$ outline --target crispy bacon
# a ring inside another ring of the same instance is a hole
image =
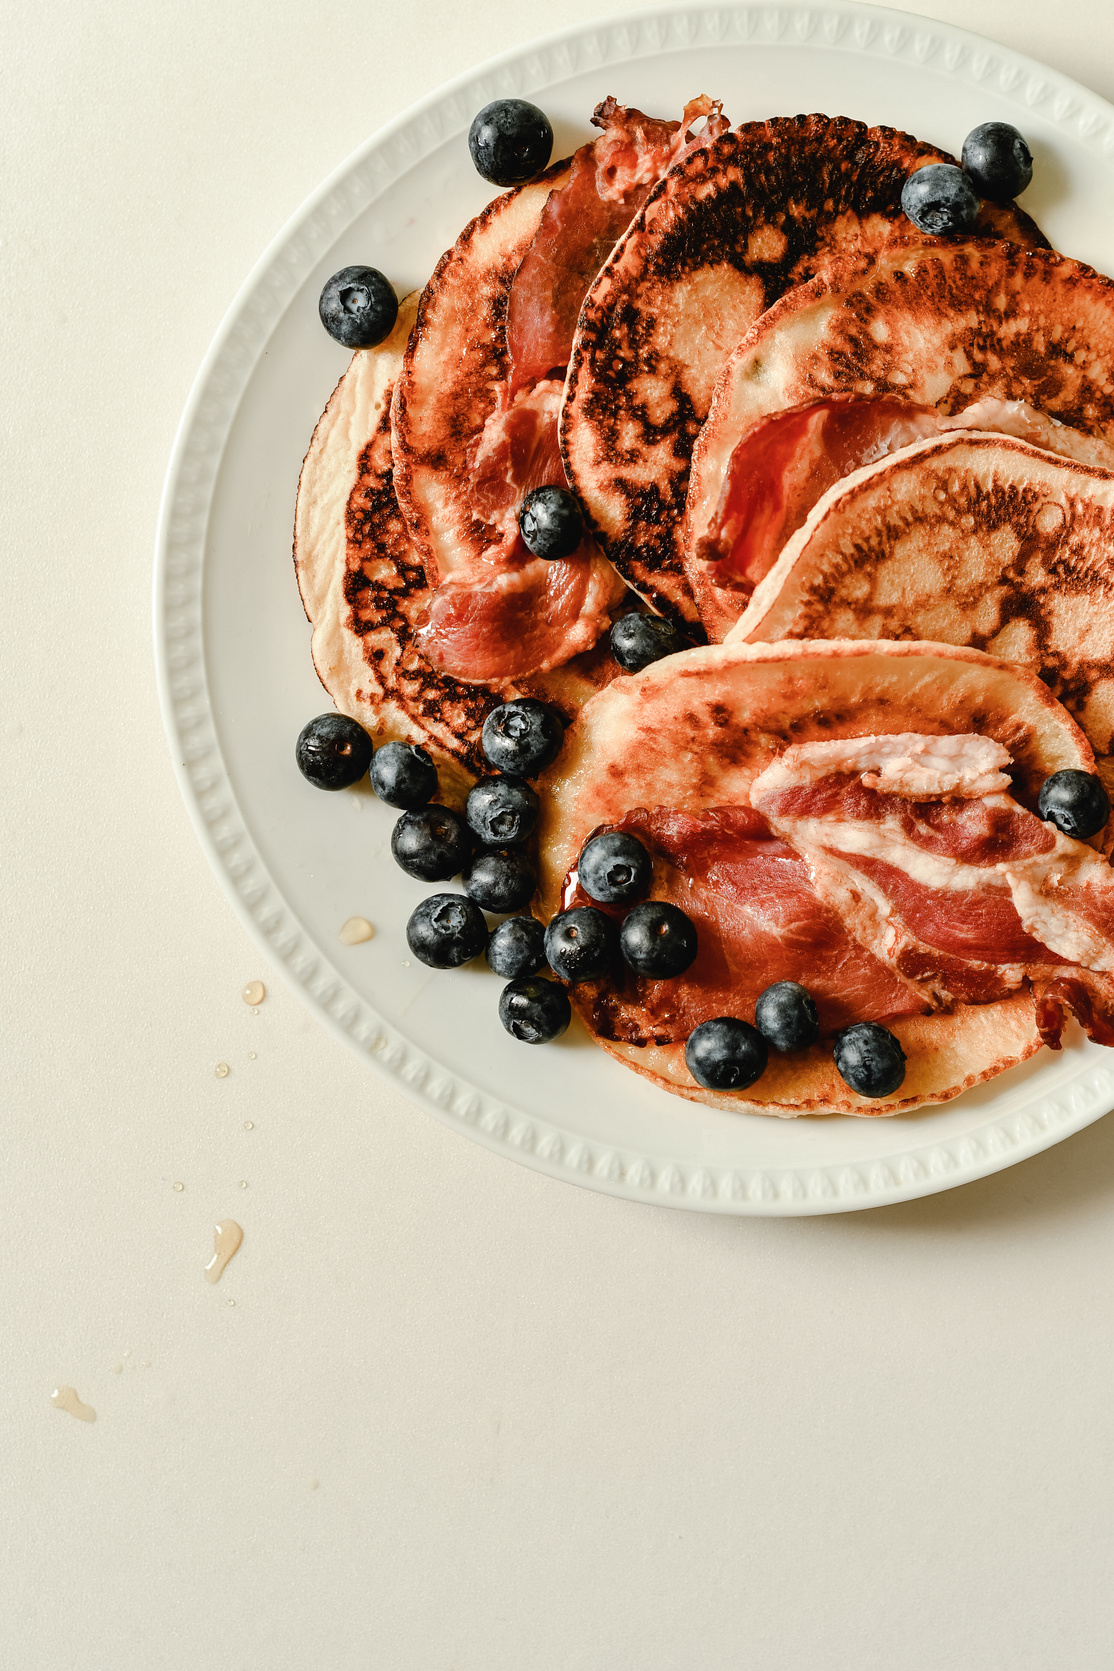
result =
[[[609,622],[611,610],[624,586],[612,568],[586,541],[570,559],[546,561],[531,556],[516,533],[509,537],[466,574],[449,578],[432,591],[426,622],[415,635],[429,665],[464,682],[498,686],[556,667],[593,645]]]
[[[951,416],[893,395],[873,396],[841,394],[768,415],[741,436],[730,458],[713,522],[697,542],[696,553],[715,585],[749,595],[771,568],[790,537],[803,525],[814,505],[840,478],[916,442],[957,428],[1008,434],[1060,455],[1109,467],[1114,460],[1107,445],[1082,436],[1020,401],[984,399]]]
[[[837,913],[818,899],[806,860],[771,834],[766,821],[746,807],[727,807],[692,815],[663,808],[631,811],[617,827],[636,835],[654,855],[653,897],[678,904],[696,925],[699,947],[695,962],[683,976],[655,982],[626,972],[620,983],[602,982],[592,996],[596,1024],[604,1035],[637,1044],[683,1040],[698,1022],[726,1013],[752,1019],[756,997],[770,983],[787,978],[807,984],[815,997],[824,1029],[830,1031],[857,1019],[881,1020],[927,1010],[925,998],[850,935]],[[591,903],[575,885],[566,894],[566,905]]]
[[[886,794],[865,786],[859,778],[840,774],[814,784],[789,788],[762,795],[763,812],[771,819],[823,819],[881,825],[884,821],[897,836],[926,852],[971,866],[992,866],[1007,859],[1017,861],[1052,852],[1057,842],[1054,829],[1008,797],[998,795],[962,800],[914,800]]]
[[[1059,834],[1000,791],[959,799],[917,800],[868,788],[875,761],[897,757],[893,744],[918,738],[856,739],[864,770],[858,780],[847,773],[817,779],[809,745],[788,749],[752,786],[752,805],[688,813],[663,808],[634,810],[614,827],[637,835],[654,857],[653,897],[680,905],[698,928],[698,957],[683,977],[646,981],[628,972],[598,984],[590,995],[594,1025],[602,1035],[633,1044],[679,1041],[701,1021],[725,1012],[749,1019],[763,987],[782,979],[800,980],[815,995],[824,1034],[852,1020],[882,1020],[968,1003],[987,1004],[1028,986],[1033,992],[1038,1029],[1044,1042],[1058,1049],[1065,1009],[1072,1010],[1092,1039],[1114,1047],[1114,874],[1100,854]],[[935,757],[942,780],[953,781],[960,748],[921,750],[922,774]],[[566,883],[564,906],[589,903],[573,872]],[[1068,955],[1073,942],[1093,961],[1087,964]]]
[[[716,137],[728,127],[718,102],[702,97],[687,104],[681,123],[655,120],[608,97],[597,108],[591,121],[604,132],[574,153],[569,180],[549,194],[536,235],[514,278],[508,303],[507,346],[511,366],[510,387],[512,392],[568,363],[578,312],[593,279],[660,177],[683,155]],[[690,129],[703,116],[704,126],[690,139]]]
[[[476,517],[504,537],[514,532],[519,506],[525,494],[540,485],[568,486],[559,451],[558,424],[562,383],[548,379],[518,393],[507,407],[502,405],[488,418],[471,459],[471,500]]]
[[[477,517],[490,532],[491,542],[479,557],[446,576],[432,592],[425,622],[416,635],[422,653],[431,666],[464,682],[499,685],[549,670],[592,646],[609,623],[611,607],[623,594],[622,582],[588,537],[569,559],[547,562],[530,556],[517,531],[518,508],[525,493],[540,485],[566,485],[556,436],[561,384],[546,380],[489,417],[476,447],[472,465],[472,501]]]
[[[839,855],[855,870],[875,884],[897,916],[923,945],[963,960],[997,964],[1060,964],[1061,958],[1024,930],[1006,883],[995,874],[981,879],[978,888],[938,888],[922,882],[898,865],[860,854],[852,855]]]
[[[866,398],[852,395],[839,395],[763,418],[741,438],[730,457],[713,526],[698,542],[697,551],[715,585],[749,594],[772,567],[785,543],[804,523],[814,504],[843,476],[894,451],[938,432],[935,410],[893,397]]]
[[[818,757],[835,744],[792,746],[752,784],[751,800],[777,835],[810,861],[820,896],[837,907],[852,933],[897,971],[942,1001],[989,1002],[1028,983],[1036,994],[1038,1025],[1049,1040],[1059,1037],[1064,1002],[1073,1008],[1093,1038],[1114,1038],[1114,872],[1098,852],[1064,836],[999,790],[965,798],[915,799],[870,788],[875,761],[922,762],[920,782],[929,778],[934,754],[941,782],[954,782],[956,761],[931,738],[918,756],[915,738],[896,737],[853,740],[859,772],[817,777]],[[963,751],[974,761],[977,750],[968,745]],[[976,745],[975,736],[955,744]]]
[[[1092,998],[1083,979],[1062,976],[1054,979],[1036,996],[1036,1023],[1042,1042],[1051,1049],[1060,1050],[1065,1007],[1072,1011],[1088,1036],[1095,1042],[1108,1047],[1114,1046],[1114,1026],[1107,1015],[1096,1011]]]

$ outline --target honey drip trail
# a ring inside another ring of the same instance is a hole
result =
[[[214,1231],[214,1252],[204,1271],[206,1279],[211,1284],[218,1282],[229,1262],[241,1245],[243,1237],[242,1228],[235,1221],[228,1219],[217,1222]]]
[[[51,1393],[51,1401],[54,1406],[70,1414],[80,1421],[91,1423],[96,1421],[97,1413],[93,1408],[82,1401],[73,1386],[59,1386]]]

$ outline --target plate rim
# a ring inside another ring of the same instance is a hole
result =
[[[1086,1055],[1073,1082],[973,1131],[910,1145],[903,1153],[848,1163],[731,1167],[665,1160],[602,1144],[496,1100],[395,1030],[346,980],[283,898],[246,830],[220,747],[210,703],[204,650],[203,589],[212,493],[243,393],[276,324],[324,250],[391,183],[446,138],[465,130],[473,110],[493,97],[529,94],[601,65],[733,41],[739,44],[816,48],[935,61],[940,51],[949,74],[985,84],[996,74],[999,93],[1011,97],[1023,83],[1022,101],[1105,158],[1114,158],[1114,106],[1065,75],[979,35],[946,23],[853,0],[783,0],[783,4],[723,6],[714,11],[697,3],[652,6],[552,32],[485,61],[433,90],[372,134],[322,181],[272,238],[233,298],[201,362],[179,421],[162,494],[156,535],[153,595],[156,683],[176,779],[200,845],[243,927],[317,1019],[423,1110],[492,1150],[553,1177],[625,1199],[734,1216],[809,1216],[891,1205],[974,1181],[1040,1152],[1103,1116],[1114,1104],[1114,1070]]]

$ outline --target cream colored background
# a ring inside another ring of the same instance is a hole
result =
[[[4,1046],[1,1661],[13,1671],[672,1671],[879,1671],[1105,1669],[1112,1663],[1111,1280],[1114,1270],[1114,1122],[1106,1121],[1025,1165],[952,1194],[874,1213],[804,1221],[730,1221],[637,1207],[552,1182],[487,1153],[414,1110],[304,1014],[248,942],[202,858],[175,787],[156,705],[150,641],[150,565],[159,494],[175,427],[197,364],[238,284],[289,212],[366,135],[443,79],[539,32],[596,15],[584,0],[545,5],[191,0],[175,6],[11,0],[0,10],[4,652],[2,659]],[[974,0],[916,8],[1002,39],[1114,98],[1114,16],[1100,0]],[[242,1221],[245,1244],[218,1288],[201,1281],[214,1218]],[[100,1417],[86,1427],[50,1407],[55,1384],[71,1381]],[[269,995],[253,1017],[238,992],[258,975]]]

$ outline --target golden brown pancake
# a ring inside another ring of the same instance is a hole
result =
[[[659,806],[689,813],[748,804],[751,783],[788,744],[906,730],[936,735],[977,732],[1003,744],[1013,759],[1013,795],[1031,809],[1046,775],[1065,768],[1093,769],[1093,756],[1077,726],[1036,677],[1023,669],[972,650],[925,643],[813,643],[727,644],[686,651],[613,684],[586,705],[567,737],[562,754],[543,782],[538,914],[547,918],[559,909],[564,881],[588,835],[600,825],[617,823],[634,808]],[[1039,1046],[1032,996],[1021,994],[990,1005],[959,1005],[949,1014],[905,1016],[891,1023],[910,1060],[905,1082],[894,1096],[876,1100],[858,1097],[843,1083],[824,1047],[772,1062],[763,1077],[744,1094],[719,1094],[696,1086],[684,1066],[684,1044],[630,1045],[602,1036],[594,1014],[596,992],[588,985],[571,987],[570,996],[588,1027],[610,1053],[671,1091],[725,1109],[785,1115],[828,1112],[876,1115],[943,1101],[1025,1059]]]
[[[746,334],[724,367],[694,454],[686,521],[689,561],[715,513],[728,463],[739,440],[763,417],[833,396],[894,396],[950,415],[983,400],[1020,401],[1086,436],[1114,443],[1114,283],[1089,267],[1046,250],[1027,251],[1013,244],[944,240],[933,246],[918,244],[885,252],[867,271],[854,262],[785,296]]]
[[[394,739],[418,743],[430,750],[441,772],[441,799],[458,801],[484,767],[478,743],[484,717],[507,694],[533,694],[555,703],[567,717],[619,670],[601,648],[547,675],[498,694],[434,671],[419,652],[415,636],[430,598],[423,565],[410,540],[394,494],[389,404],[417,307],[416,294],[402,303],[394,332],[379,348],[357,351],[318,422],[301,472],[295,518],[294,563],[305,610],[313,627],[312,652],[318,675],[340,710],[359,720],[379,741]]]
[[[708,639],[723,642],[741,617],[756,586],[767,577],[783,550],[827,492],[860,470],[904,453],[915,445],[961,432],[1013,438],[1043,455],[1114,472],[1114,445],[1095,436],[1085,435],[1021,401],[979,400],[953,415],[901,398],[839,395],[765,416],[743,436],[727,464],[727,474],[717,499],[714,482],[694,462],[685,527],[685,567]]]
[[[728,642],[778,641],[797,638],[928,639],[977,648],[1019,663],[1037,673],[1085,731],[1107,782],[1114,784],[1114,473],[1054,456],[1013,438],[960,431],[920,443],[847,477],[824,496],[756,591]]]
[[[497,403],[507,370],[505,320],[511,282],[537,231],[539,219],[551,190],[565,182],[570,168],[568,161],[556,164],[535,181],[498,197],[467,226],[453,247],[443,255],[421,297],[412,338],[393,398],[395,489],[421,559],[434,579],[443,579],[472,553],[483,549],[485,538],[476,524],[466,486],[469,475],[468,453]]]
[[[584,304],[566,386],[561,435],[567,473],[587,509],[599,542],[624,577],[660,611],[696,624],[698,617],[682,564],[681,526],[692,450],[723,364],[741,337],[777,298],[848,256],[869,257],[913,230],[899,207],[902,187],[910,172],[929,163],[953,158],[900,132],[817,115],[747,124],[681,161],[657,187],[597,278]],[[1031,248],[1048,244],[1032,221],[1014,206],[983,205],[977,231]]]

